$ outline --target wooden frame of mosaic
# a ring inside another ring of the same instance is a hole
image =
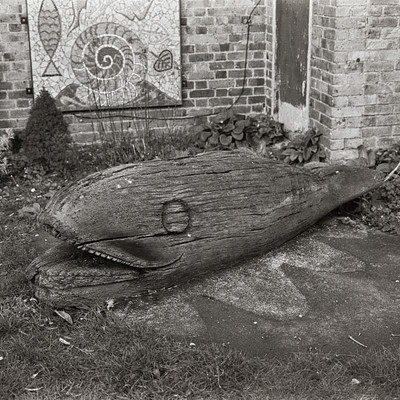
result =
[[[27,0],[29,20],[29,31],[32,67],[33,88],[36,96],[43,87],[56,99],[58,105],[63,111],[74,110],[93,110],[107,108],[122,108],[179,105],[182,101],[181,88],[180,17],[179,0]]]

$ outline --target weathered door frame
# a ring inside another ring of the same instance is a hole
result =
[[[285,128],[292,131],[303,131],[309,127],[310,92],[311,82],[311,58],[312,32],[313,0],[309,0],[308,38],[307,61],[307,82],[305,83],[306,95],[306,99],[304,107],[300,108],[295,107],[288,103],[282,103],[279,98],[279,87],[280,83],[277,74],[277,0],[273,0],[273,39],[272,48],[273,52],[272,75],[272,94],[271,104],[273,117],[280,122],[284,123]]]

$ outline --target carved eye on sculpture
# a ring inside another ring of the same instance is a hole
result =
[[[172,233],[184,233],[189,226],[190,222],[189,206],[184,201],[180,200],[173,200],[168,202],[163,205],[162,214],[162,222],[163,226],[167,232]]]

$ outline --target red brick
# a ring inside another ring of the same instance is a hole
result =
[[[214,90],[207,89],[205,90],[194,90],[190,91],[189,96],[190,94],[190,98],[198,98],[209,97],[213,97],[214,95]]]
[[[192,81],[185,81],[184,88],[187,89],[194,89],[194,82]]]
[[[195,104],[194,104],[193,100],[185,99],[187,100],[183,100],[182,102],[182,106],[187,108],[191,108],[194,107]]]
[[[228,90],[226,89],[217,89],[216,92],[216,96],[219,97],[226,97],[228,94]]]
[[[3,23],[16,23],[17,21],[17,15],[13,14],[0,14],[0,24]]]
[[[253,71],[253,75],[256,77],[264,77],[265,75],[265,71],[266,73],[265,69],[256,69],[254,70]],[[271,72],[273,71],[268,71]]]
[[[231,78],[242,78],[244,75],[244,71],[240,70],[229,70],[228,73],[228,77]],[[247,72],[247,76],[248,78],[251,73],[251,71],[248,70]]]
[[[209,53],[198,53],[196,54],[190,54],[189,57],[189,62],[195,62],[193,63],[199,62],[203,62],[213,60],[213,54]]]
[[[255,68],[261,68],[265,67],[265,63],[264,60],[250,60],[248,63],[248,67],[252,69]]]
[[[10,71],[11,67],[10,69],[10,63],[6,62],[0,62],[0,71]]]
[[[319,122],[329,128],[333,127],[332,126],[332,121],[331,117],[329,117],[323,114],[320,114]]]
[[[197,26],[196,29],[196,34],[207,34],[207,27],[203,26]]]
[[[227,60],[227,56],[226,53],[220,52],[216,52],[218,53],[214,53],[215,62],[216,61],[223,61]]]
[[[210,70],[222,70],[233,69],[234,67],[234,62],[232,61],[228,61],[224,62],[223,61],[219,62],[213,62],[209,64],[209,65]]]
[[[233,103],[233,99],[230,97],[217,97],[213,98],[210,98],[209,101],[209,105],[212,106],[219,106],[224,105],[228,106],[232,104]]]
[[[194,83],[196,84],[195,85],[196,89],[204,89],[208,87],[208,82],[206,81],[198,81]]]
[[[12,90],[13,88],[13,84],[9,82],[0,82],[0,90],[4,91],[7,90]]]
[[[398,18],[380,17],[373,18],[370,18],[368,22],[369,22],[369,26],[374,27],[394,27],[398,26]]]
[[[197,99],[195,100],[196,106],[197,107],[207,107],[209,106],[208,99],[208,98],[206,99]]]
[[[183,45],[182,48],[182,53],[194,53],[195,46],[191,44],[192,45]]]
[[[243,60],[244,58],[244,53],[240,52],[229,52],[227,55],[228,60]]]
[[[249,50],[253,51],[254,50],[265,50],[266,48],[266,43],[264,42],[261,42],[257,43],[250,43],[249,46]]]
[[[13,119],[12,120],[8,119],[4,120],[0,120],[0,128],[13,128],[17,126],[17,121]]]
[[[240,42],[244,39],[243,35],[236,35],[233,34],[229,35],[229,41],[232,43]]]
[[[253,89],[251,88],[244,88],[242,92],[242,88],[230,88],[228,91],[229,96],[235,97],[240,95],[245,96],[252,95],[253,93]]]
[[[235,104],[234,108],[235,112],[239,113],[240,114],[247,114],[251,112],[251,106],[243,105],[239,105]]]
[[[17,100],[17,106],[18,108],[22,108],[31,107],[33,103],[33,101],[31,100]]]
[[[248,96],[248,103],[251,104],[260,103],[264,103],[265,101],[265,96]]]
[[[361,129],[362,135],[362,137],[370,137],[377,136],[375,137],[386,136],[390,136],[392,133],[392,127],[390,126],[376,126],[374,127],[366,127]]]
[[[206,14],[206,9],[204,8],[195,8],[194,11],[194,15],[197,16],[205,16]]]
[[[250,32],[266,32],[266,25],[251,25],[250,28]]]
[[[27,118],[29,115],[30,108],[24,108],[26,109],[20,108],[9,111],[11,112],[10,113],[10,117],[13,118]]]
[[[15,91],[9,91],[8,94],[8,98],[11,99],[19,99],[29,97],[31,97],[31,95],[27,95],[25,90],[17,90]]]
[[[384,15],[389,16],[400,15],[400,5],[396,5],[398,6],[388,6],[384,7]]]

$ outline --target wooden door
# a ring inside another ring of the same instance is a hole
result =
[[[310,0],[276,0],[276,76],[277,102],[276,102],[278,118],[287,128],[295,131],[307,128],[308,124],[307,89],[308,90],[309,27],[310,11]]]

